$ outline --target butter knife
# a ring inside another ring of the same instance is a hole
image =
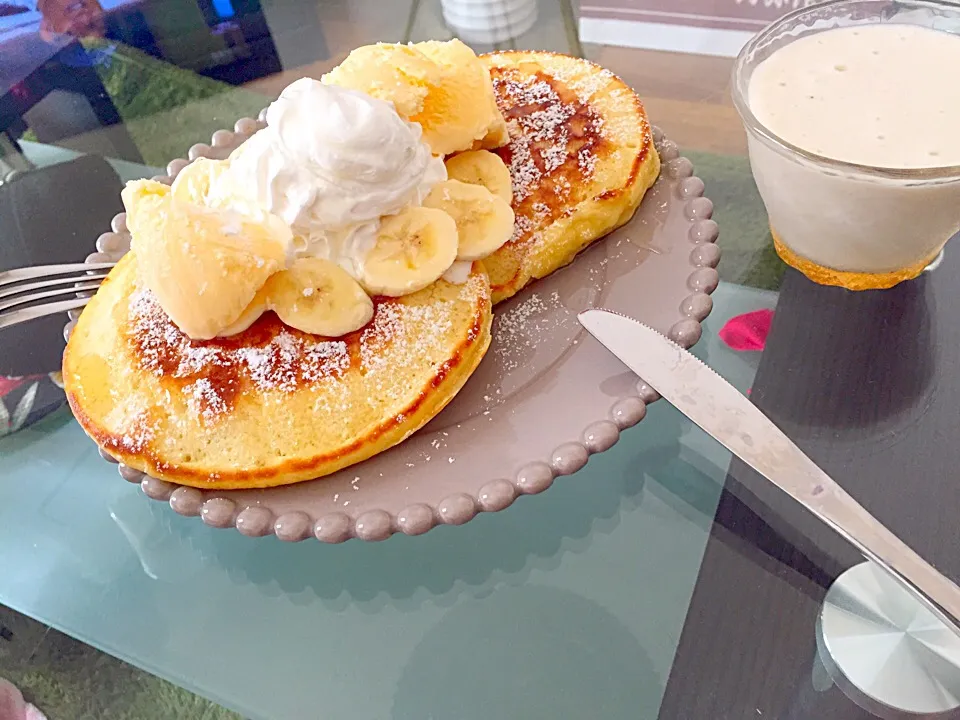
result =
[[[957,632],[960,619],[960,588],[932,566],[875,518],[810,459],[768,418],[741,393],[693,355],[656,331],[633,319],[601,308],[580,313],[579,320],[589,333],[671,404],[730,451],[851,543],[865,556],[886,570],[924,604]]]

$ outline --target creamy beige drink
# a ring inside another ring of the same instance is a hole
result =
[[[817,281],[858,289],[889,286],[920,273],[960,226],[960,177],[942,169],[960,164],[960,83],[950,80],[960,65],[960,37],[919,25],[875,23],[853,25],[807,34],[781,45],[754,66],[740,89],[750,113],[744,113],[752,167],[782,257]],[[745,73],[741,56],[737,73]]]
[[[960,36],[906,24],[876,24],[842,28],[803,37],[777,50],[754,70],[749,85],[749,104],[757,119],[784,140],[819,155],[858,164],[894,168],[920,168],[960,164],[960,83],[949,80],[960,66]]]

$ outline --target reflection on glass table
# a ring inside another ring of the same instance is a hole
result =
[[[350,543],[340,547],[253,540],[177,516],[118,478],[62,407],[0,443],[0,602],[144,670],[252,718],[365,717],[659,717],[730,457],[663,403],[656,403],[642,426],[573,477],[562,478],[546,493],[459,528],[440,528],[420,538],[397,537],[381,544]],[[208,38],[194,47],[184,36],[153,34],[153,47],[132,35],[82,40],[83,52],[121,122],[67,128],[64,135],[49,136],[23,121],[10,145],[27,178],[73,160],[104,156],[113,183],[148,175],[241,116],[254,115],[294,77],[324,73],[353,47],[367,42],[449,38],[439,0],[416,2],[262,3],[261,11],[283,72],[266,51],[252,50],[247,66],[263,72],[239,79],[208,72],[194,62]],[[745,391],[750,387],[759,357],[730,350],[716,338],[722,324],[736,314],[774,306],[782,268],[772,256],[764,217],[742,153],[742,140],[724,91],[730,63],[598,46],[579,47],[569,3],[540,0],[537,24],[504,46],[583,53],[617,71],[644,94],[651,117],[676,138],[705,181],[723,232],[722,284],[697,353]],[[91,688],[103,717],[192,717],[202,701],[147,675],[137,675],[141,693],[103,691],[125,675],[94,651],[75,650],[80,657],[71,682]],[[62,235],[86,253],[115,210],[95,205],[92,189],[74,181],[74,192],[92,208],[84,229]],[[47,639],[28,657],[63,689],[55,644]],[[41,192],[18,209],[55,215],[52,193]],[[141,8],[155,20],[180,4],[147,2]],[[65,106],[53,105],[47,118],[66,117]],[[32,692],[45,692],[40,681],[26,677]],[[126,150],[112,139],[126,134]]]
[[[421,538],[397,537],[383,544],[356,543],[329,547],[310,542],[291,545],[215,531],[192,519],[181,518],[116,477],[64,410],[1,442],[5,474],[0,494],[4,578],[0,601],[253,718],[310,717],[316,712],[374,717],[419,717],[442,708],[441,718],[496,711],[497,717],[567,717],[571,708],[609,707],[611,715],[655,718],[729,456],[660,402],[640,429],[541,496],[523,499],[505,512],[481,517],[460,528],[440,528]],[[699,354],[745,390],[753,374],[755,357],[735,354],[715,339],[716,330],[731,314],[773,304],[771,294],[723,285]],[[552,691],[532,694],[529,683]],[[260,681],[247,681],[257,667]]]

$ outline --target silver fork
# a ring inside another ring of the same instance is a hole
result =
[[[0,329],[40,317],[84,307],[115,263],[95,263],[56,264],[0,271]]]

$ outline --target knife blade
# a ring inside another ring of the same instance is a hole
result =
[[[768,418],[740,392],[692,354],[653,329],[631,318],[607,310],[595,309],[583,312],[578,317],[584,328],[613,354],[676,408],[735,455],[841,535],[869,559],[879,564],[955,631],[960,632],[960,588],[937,570],[875,518],[806,455]]]

